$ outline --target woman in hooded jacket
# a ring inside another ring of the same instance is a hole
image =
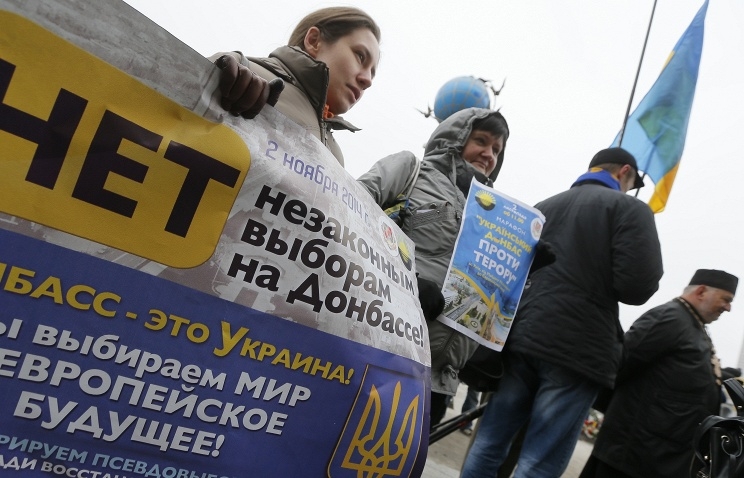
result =
[[[415,243],[416,265],[419,278],[436,284],[427,294],[440,294],[459,231],[467,196],[472,178],[490,187],[498,175],[503,162],[505,145],[510,133],[505,118],[497,111],[479,108],[468,108],[455,113],[440,123],[426,144],[424,156],[406,206],[400,211],[399,224],[402,230]],[[427,317],[432,361],[431,426],[440,422],[446,411],[448,397],[455,394],[459,383],[458,373],[479,346],[475,341],[434,319],[441,309]],[[414,175],[419,160],[411,152],[400,152],[382,159],[358,179],[383,209],[397,203],[409,179]],[[433,299],[420,290],[420,298],[426,316],[427,304]]]

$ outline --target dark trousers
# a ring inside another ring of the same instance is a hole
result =
[[[579,477],[580,478],[633,478],[628,475],[612,467],[606,463],[600,460],[593,455],[591,455],[583,469]]]
[[[444,417],[446,412],[449,395],[433,392],[431,393],[430,410],[430,428],[440,423]]]

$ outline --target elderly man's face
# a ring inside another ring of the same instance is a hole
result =
[[[722,313],[731,310],[731,304],[734,298],[734,294],[724,290],[706,286],[701,298],[700,302],[696,307],[703,319],[704,323],[708,324],[718,319]]]

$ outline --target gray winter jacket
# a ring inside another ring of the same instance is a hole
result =
[[[472,125],[475,120],[491,115],[501,115],[493,110],[472,108],[455,113],[440,124],[427,143],[419,174],[411,194],[408,208],[401,213],[401,228],[415,244],[416,270],[422,278],[434,281],[441,287],[444,281],[460,226],[466,198],[463,190],[467,191],[474,174],[480,182],[490,185],[497,176],[503,161],[503,153],[499,156],[496,167],[488,179],[460,157],[463,147],[472,130]],[[475,351],[477,343],[438,321],[428,322],[432,362],[432,392],[454,394],[458,384],[458,372]],[[406,183],[413,173],[418,160],[412,152],[400,152],[384,158],[373,165],[359,180],[383,209],[395,203],[398,195],[404,191]]]

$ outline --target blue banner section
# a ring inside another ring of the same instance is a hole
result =
[[[534,247],[539,239],[545,219],[539,211],[483,185],[473,181],[467,200],[462,225],[443,290],[445,297],[444,322],[489,347],[499,350],[503,347],[514,317],[534,255]]]
[[[414,361],[248,308],[136,270],[8,231],[0,230],[0,398],[0,462],[4,476],[43,476],[88,470],[111,476],[192,476],[196,477],[293,476],[419,476],[427,453],[419,445],[428,426],[428,370]]]

